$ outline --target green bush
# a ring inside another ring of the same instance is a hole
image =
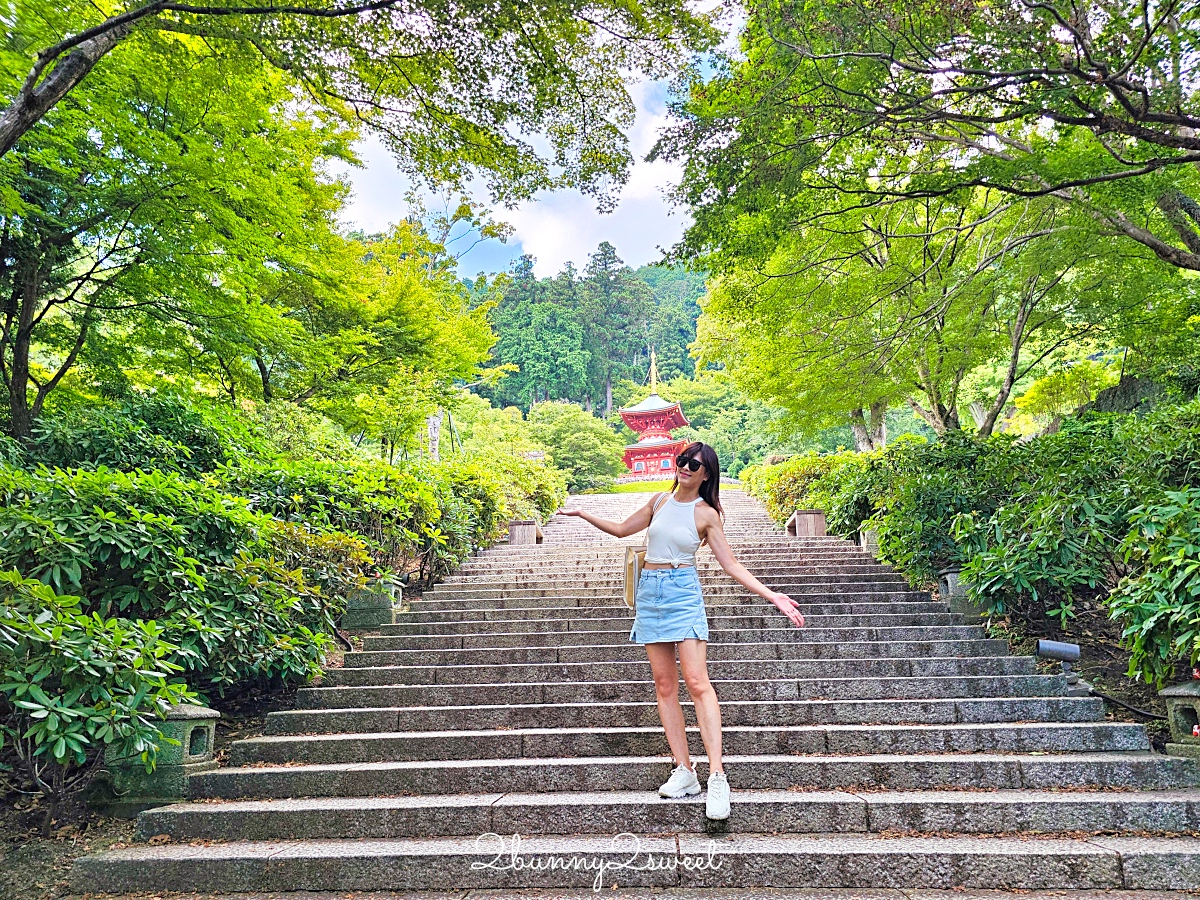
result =
[[[1200,402],[1160,408],[1147,416],[1093,413],[1065,421],[1059,431],[1021,444],[1002,434],[983,440],[951,432],[935,443],[905,438],[871,454],[808,455],[744,472],[743,481],[781,523],[797,506],[825,508],[831,533],[850,535],[860,527],[876,528],[883,556],[916,585],[931,585],[945,566],[960,565],[970,596],[991,615],[1016,617],[1038,630],[1050,619],[1062,630],[1083,615],[1092,634],[1111,617],[1133,656],[1130,670],[1161,683],[1175,661],[1196,661],[1195,608],[1171,584],[1192,584],[1189,554],[1197,540],[1190,487],[1200,482]]]
[[[366,561],[361,545],[348,538],[327,536],[324,545],[247,508],[247,502],[175,475],[135,472],[41,470],[26,472],[0,467],[0,565],[41,581],[59,593],[81,596],[84,611],[109,618],[156,620],[178,648],[171,661],[181,666],[193,688],[222,693],[253,681],[299,681],[317,673],[334,619],[343,611],[347,586],[361,582]]]
[[[401,467],[374,460],[278,462],[224,468],[212,480],[227,492],[246,498],[250,507],[280,520],[354,535],[364,541],[378,570],[416,571],[426,584],[449,573],[472,552],[497,540],[511,518],[548,517],[565,497],[562,475],[540,463],[503,454],[451,457],[438,464],[420,460]]]
[[[505,521],[516,519],[536,519],[543,523],[561,507],[567,496],[567,476],[558,469],[536,460],[531,460],[505,453],[480,454],[472,458],[472,465],[483,465],[495,472],[504,494],[505,507],[503,517]],[[444,465],[453,467],[459,464],[458,458],[451,457]]]
[[[272,402],[244,402],[237,418],[245,423],[262,447],[256,455],[262,459],[281,457],[290,460],[311,460],[328,461],[355,460],[365,458],[342,428],[325,417],[290,402],[281,400]]]
[[[1165,492],[1162,503],[1137,508],[1130,513],[1133,528],[1122,543],[1124,559],[1132,570],[1118,585],[1109,600],[1110,615],[1124,625],[1122,635],[1132,649],[1129,671],[1130,676],[1139,674],[1160,687],[1171,675],[1174,661],[1180,659],[1194,666],[1200,659],[1200,489],[1185,486],[1182,490]]]
[[[1007,491],[1006,480],[1012,475],[1004,461],[1013,441],[1004,435],[983,442],[956,431],[931,444],[917,438],[895,442],[877,453],[881,457],[875,483],[874,513],[864,526],[876,529],[883,558],[897,566],[913,583],[927,585],[936,581],[942,568],[966,563],[966,555],[952,533],[956,518],[965,512],[988,516],[996,510]]]
[[[222,490],[245,499],[250,508],[281,521],[355,535],[364,541],[378,568],[400,569],[417,556],[428,543],[441,518],[438,484],[381,461],[361,460],[335,462],[318,460],[280,462],[256,463],[222,469],[211,478]]]
[[[1125,475],[1134,450],[1126,446],[1128,437],[1113,430],[1118,418],[1111,416],[1082,421],[1069,420],[1060,432],[1026,444],[1004,448],[991,443],[996,465],[1008,473],[1008,485],[993,485],[996,500],[963,512],[953,529],[966,563],[962,573],[973,597],[993,615],[1015,614],[1031,622],[1050,615],[1062,626],[1076,615],[1078,601],[1092,602],[1116,581],[1117,549],[1128,528],[1128,514],[1135,496]]]
[[[460,454],[437,464],[421,460],[398,468],[363,456],[335,425],[285,403],[242,408],[168,395],[131,395],[108,405],[66,407],[42,418],[29,450],[8,439],[0,440],[0,571],[0,650],[0,749],[20,765],[22,779],[54,801],[86,784],[106,742],[151,764],[160,739],[153,717],[165,704],[190,696],[184,680],[202,695],[235,693],[252,684],[301,683],[316,675],[347,597],[383,568],[415,571],[428,582],[446,574],[471,552],[494,541],[511,518],[547,518],[565,498],[565,479],[556,469],[509,453]],[[61,463],[65,468],[21,469],[31,463]]]
[[[567,402],[552,401],[535,404],[530,410],[528,418],[532,433],[539,442],[548,448],[554,464],[566,474],[568,487],[573,493],[610,485],[615,477],[626,471],[622,461],[623,442],[603,421],[575,404]]]
[[[0,464],[5,464],[13,466],[18,466],[24,464],[26,460],[25,453],[23,449],[19,443],[6,435],[0,434]]]
[[[830,532],[841,534],[854,534],[860,520],[849,523],[851,516],[848,510],[839,509],[835,515],[830,515],[831,509],[837,505],[850,480],[860,477],[867,469],[867,459],[858,453],[844,452],[823,455],[814,451],[796,456],[772,465],[768,464],[748,467],[742,471],[741,479],[745,490],[763,502],[772,518],[782,524],[798,509],[814,508],[826,510]]]
[[[41,416],[36,422],[30,454],[34,460],[50,466],[95,468],[104,467],[121,471],[156,470],[194,475],[212,470],[229,459],[231,441],[196,408],[181,398],[170,394],[132,394],[116,403],[80,406],[61,413]],[[234,420],[221,419],[228,425]]]
[[[140,756],[152,768],[161,738],[156,722],[171,705],[194,697],[176,677],[182,667],[171,661],[179,649],[165,638],[165,629],[155,622],[102,616],[77,597],[60,595],[40,582],[11,571],[0,571],[0,732],[0,746],[7,746],[19,762],[22,776],[50,799],[47,822],[57,802],[85,785],[106,744],[125,756]]]

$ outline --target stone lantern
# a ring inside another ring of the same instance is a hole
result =
[[[214,758],[215,726],[221,714],[206,707],[190,704],[176,704],[171,706],[164,721],[158,724],[160,733],[175,743],[163,741],[158,751],[154,770],[148,773],[139,755],[120,757],[110,747],[105,753],[105,765],[111,775],[112,797],[104,799],[103,804],[109,812],[118,815],[135,815],[142,810],[175,802],[187,798],[187,781],[190,776],[217,768]]]
[[[1200,679],[1185,683],[1166,688],[1158,694],[1165,700],[1169,727],[1172,741],[1165,746],[1169,755],[1200,758]]]

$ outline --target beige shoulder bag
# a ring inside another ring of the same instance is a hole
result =
[[[630,546],[625,548],[624,575],[624,597],[626,605],[631,609],[635,608],[637,588],[639,581],[647,550],[647,545],[643,544],[639,546]],[[664,492],[653,502],[652,517],[668,494]]]

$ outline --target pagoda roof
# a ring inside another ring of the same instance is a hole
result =
[[[644,449],[677,444],[684,444],[689,443],[685,438],[651,438],[626,446],[626,450],[637,449]]]
[[[620,412],[625,413],[643,413],[664,411],[679,406],[679,402],[668,402],[656,393],[652,393],[646,398],[633,406],[621,409]]]

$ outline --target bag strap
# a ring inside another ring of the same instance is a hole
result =
[[[669,496],[669,492],[660,492],[653,502],[652,511],[652,515],[657,512],[661,505]]]

